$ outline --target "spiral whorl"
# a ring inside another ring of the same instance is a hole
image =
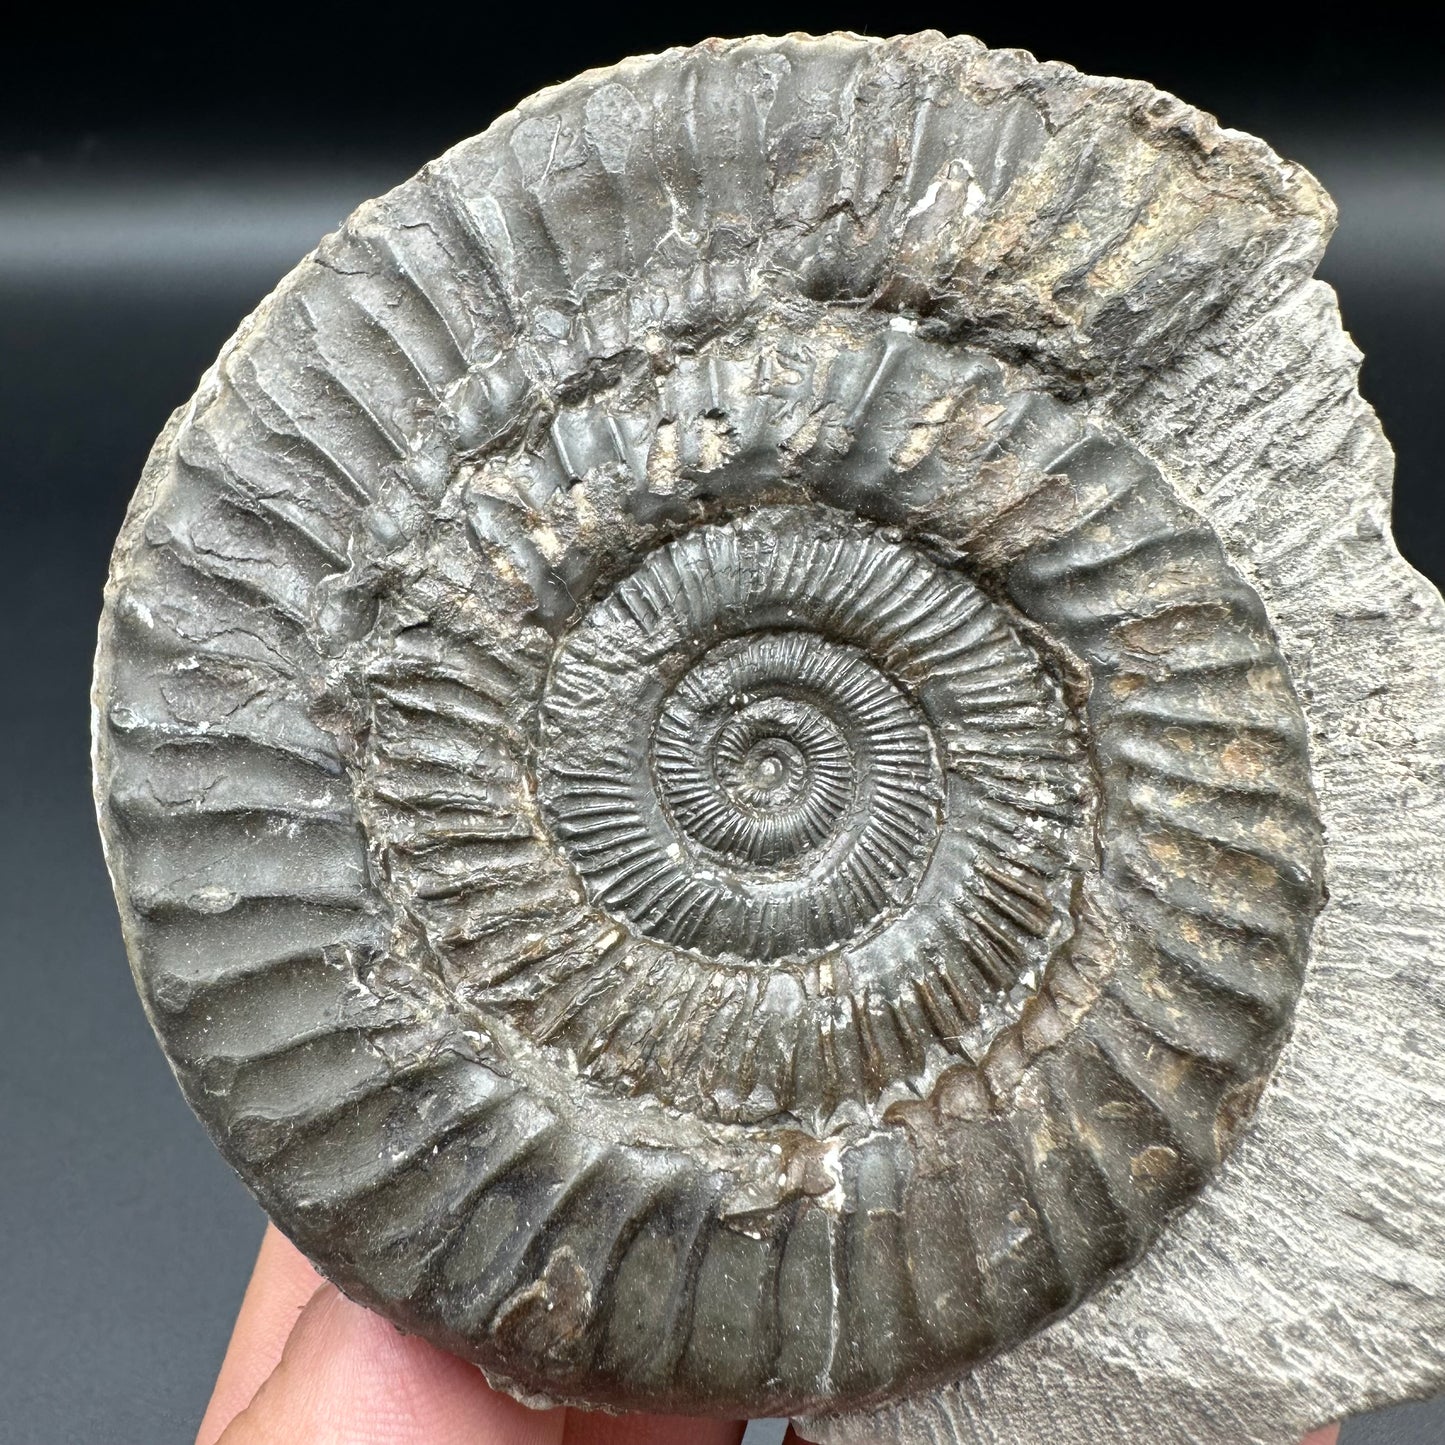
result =
[[[767,963],[770,978],[791,977],[785,1073],[748,1103],[746,1037],[706,1058],[706,1084],[685,1068],[643,1068],[641,1079],[668,1101],[750,1115],[769,1107],[824,1118],[833,1105],[804,1104],[794,1077],[803,1039],[826,1031],[837,1004],[866,1009],[869,994],[891,999],[913,1019],[914,1056],[885,1047],[861,1097],[869,1103],[954,1052],[982,1018],[980,1005],[1041,964],[1053,922],[1047,894],[1063,864],[999,857],[977,812],[998,759],[957,745],[971,726],[1002,724],[1001,748],[1023,766],[1036,750],[1074,754],[1080,790],[1085,784],[1070,719],[1048,674],[1001,610],[955,570],[890,534],[825,507],[754,509],[727,523],[696,528],[651,552],[559,641],[542,703],[538,764],[543,811],[597,906],[621,921],[637,945],[648,939],[683,951],[669,966],[690,1000],[712,996],[729,973]],[[949,1002],[920,1008],[919,942],[940,925],[962,938],[986,916],[973,966],[960,958],[937,974]],[[1011,908],[993,908],[987,868],[1013,890]],[[683,1003],[673,1022],[686,1034],[695,1003]],[[841,1079],[833,1079],[823,1096],[837,1100]]]
[[[542,791],[555,826],[601,905],[626,917],[646,934],[712,956],[754,960],[800,957],[843,943],[906,902],[934,845],[944,806],[936,745],[924,715],[856,644],[889,636],[877,622],[854,641],[849,587],[883,568],[918,591],[932,568],[902,547],[815,526],[808,513],[762,512],[729,527],[701,529],[654,553],[577,627],[560,649],[543,707]]]
[[[1185,261],[1236,231],[1261,255],[1261,158],[1225,139],[1196,159],[1156,108],[1038,107],[1066,74],[936,38],[726,43],[624,65],[546,93],[348,222],[249,322],[158,445],[117,549],[97,665],[97,794],[138,982],[181,1083],[224,1149],[281,1224],[345,1289],[528,1393],[626,1409],[757,1415],[875,1401],[959,1372],[1027,1336],[1139,1255],[1210,1177],[1259,1094],[1290,1022],[1322,878],[1304,718],[1263,605],[1209,526],[1098,400],[1101,369],[1122,369],[1226,304],[1229,272]],[[1094,165],[1095,128],[1106,121],[1129,168]]]

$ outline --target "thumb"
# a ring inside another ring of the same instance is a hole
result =
[[[489,1389],[480,1371],[418,1339],[403,1335],[384,1320],[346,1299],[332,1285],[322,1285],[302,1310],[278,1363],[250,1403],[226,1429],[217,1445],[560,1445],[565,1417],[562,1410],[535,1412]]]

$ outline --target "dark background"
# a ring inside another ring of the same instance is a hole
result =
[[[87,775],[88,671],[108,549],[152,438],[239,321],[281,275],[360,200],[392,185],[541,85],[637,51],[749,31],[962,29],[1094,72],[1146,77],[1310,166],[1341,203],[1341,227],[1321,272],[1339,289],[1345,323],[1368,356],[1362,383],[1399,452],[1396,526],[1405,555],[1437,582],[1445,577],[1445,417],[1440,342],[1445,309],[1445,71],[1438,45],[1377,7],[1331,22],[1322,6],[1295,24],[1252,6],[1129,11],[1092,5],[1045,19],[937,5],[734,5],[710,14],[599,10],[575,20],[537,6],[443,8],[413,3],[384,18],[354,7],[196,9],[167,16],[130,6],[97,23],[59,9],[48,33],[11,21],[0,39],[0,712],[0,915],[6,922],[0,1012],[0,1442],[189,1442],[208,1394],[260,1232],[261,1216],[181,1103],[132,992],[91,815]],[[1350,1424],[1349,1445],[1445,1440],[1445,1407],[1437,1403]]]

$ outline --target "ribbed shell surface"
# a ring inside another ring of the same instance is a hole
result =
[[[1323,225],[1327,205],[1305,177],[1162,95],[939,37],[722,42],[621,65],[543,93],[354,216],[260,306],[158,441],[115,552],[96,670],[96,781],[103,829],[139,990],[187,1098],[274,1219],[344,1290],[529,1396],[632,1409],[777,1415],[882,1400],[958,1374],[1047,1324],[1139,1256],[1210,1178],[1264,1089],[1300,988],[1323,869],[1304,718],[1263,605],[1213,533],[1099,400],[1169,355],[1274,250]]]

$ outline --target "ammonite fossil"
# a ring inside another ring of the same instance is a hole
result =
[[[219,1145],[282,1228],[349,1294],[463,1356],[518,1395],[620,1409],[828,1416],[880,1406],[867,1427],[966,1439],[997,1381],[1032,1380],[1083,1440],[1109,1371],[1056,1390],[1083,1338],[1107,1341],[1118,1370],[1187,1330],[1146,1332],[1150,1269],[1209,1208],[1184,1213],[1202,1191],[1270,1213],[1223,1162],[1259,1103],[1293,1023],[1326,885],[1322,820],[1348,849],[1353,746],[1328,730],[1346,693],[1331,650],[1379,648],[1396,698],[1412,696],[1400,596],[1441,613],[1387,546],[1378,488],[1343,510],[1329,500],[1386,464],[1325,292],[1308,280],[1331,216],[1308,175],[1143,84],[1094,80],[965,39],[720,41],[594,73],[537,97],[354,216],[260,306],[159,440],[116,550],[97,664],[96,770],[104,830],[140,991],[180,1082]],[[1339,1403],[1290,1386],[1257,1413],[1292,1426]],[[1185,1252],[1233,1249],[1215,1210]],[[922,1424],[895,1401],[937,1388]],[[1112,1279],[1109,1297],[1030,1341]],[[1196,1264],[1202,1298],[1227,1266]],[[1425,724],[1401,704],[1394,736]]]

